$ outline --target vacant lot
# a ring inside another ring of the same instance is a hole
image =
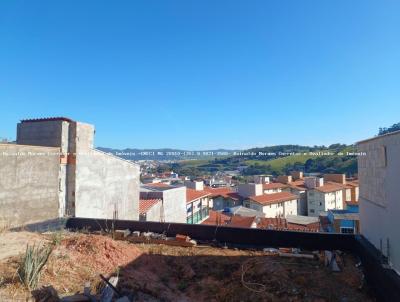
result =
[[[54,249],[40,279],[40,287],[52,286],[61,297],[82,291],[84,285],[90,283],[93,292],[98,290],[100,282],[99,273],[108,276],[119,275],[118,289],[124,294],[136,297],[137,301],[374,301],[366,292],[366,289],[360,290],[358,288],[362,282],[362,274],[355,266],[355,261],[351,255],[345,255],[340,258],[341,272],[333,273],[319,260],[289,258],[267,255],[260,251],[224,249],[209,247],[200,247],[188,248],[159,245],[132,244],[125,241],[116,241],[107,236],[69,233],[42,235],[24,232],[0,235],[0,242],[4,243],[3,239],[15,236],[26,240],[19,240],[20,246],[13,245],[15,252],[0,261],[0,296],[3,301],[25,301],[25,297],[32,295],[21,286],[15,273],[20,259],[20,253],[31,238],[39,239],[45,244],[49,242],[54,243]],[[40,297],[40,290],[34,293]]]

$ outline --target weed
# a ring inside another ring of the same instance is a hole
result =
[[[51,234],[51,242],[53,246],[59,246],[61,244],[63,237],[63,231],[61,230],[54,232]]]
[[[4,233],[10,230],[11,228],[11,223],[7,221],[4,221],[0,223],[0,234]]]
[[[27,245],[26,252],[19,266],[18,271],[18,275],[22,283],[30,290],[36,288],[39,280],[41,272],[49,257],[52,251],[52,246],[31,246]]]

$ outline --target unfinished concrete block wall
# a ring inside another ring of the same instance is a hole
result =
[[[0,225],[18,226],[32,223],[43,222],[59,218],[59,153],[59,148],[9,144],[0,144]]]
[[[76,156],[76,165],[75,206],[75,216],[80,217],[103,218],[112,219],[116,212],[118,219],[139,220],[139,166],[135,164],[97,150],[91,150],[91,152],[79,153]]]
[[[153,205],[146,213],[145,215],[141,215],[141,219],[144,221],[148,221],[159,222],[161,221],[161,206],[162,204],[161,199],[157,204]],[[144,217],[146,219],[143,219]]]
[[[187,212],[186,211],[186,187],[179,187],[168,190],[163,191],[163,202],[165,222],[175,222],[186,223]]]
[[[17,127],[17,146],[30,145],[50,147],[55,147],[56,153],[53,160],[57,159],[57,175],[54,179],[57,190],[58,213],[59,217],[70,216],[100,218],[112,218],[117,214],[119,219],[139,219],[139,167],[135,164],[107,154],[94,149],[94,126],[62,117],[20,121]],[[29,177],[22,170],[21,177]],[[48,169],[44,165],[44,172]]]
[[[400,132],[394,133],[378,137],[358,143],[358,151],[365,154],[358,157],[359,194],[360,228],[362,234],[379,250],[382,244],[382,250],[383,254],[389,257],[389,261],[397,272],[400,273],[400,233],[398,230],[398,220],[400,216],[400,200],[399,202],[400,190],[399,182],[400,176]]]

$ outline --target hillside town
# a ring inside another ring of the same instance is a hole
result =
[[[52,229],[89,230],[92,235],[112,234],[112,238],[127,241],[137,245],[175,246],[170,252],[183,248],[196,248],[199,244],[217,249],[212,251],[217,254],[220,247],[228,248],[229,241],[232,248],[263,250],[267,254],[281,257],[318,259],[333,271],[345,271],[344,262],[349,260],[354,268],[358,264],[341,253],[340,249],[348,249],[369,259],[380,255],[379,261],[367,262],[363,272],[375,282],[383,282],[371,274],[372,270],[390,269],[381,274],[400,271],[398,236],[393,225],[398,208],[396,201],[396,186],[400,132],[393,132],[360,142],[356,145],[366,155],[358,157],[359,173],[351,176],[335,173],[305,173],[301,171],[292,171],[287,175],[253,175],[243,180],[230,171],[195,177],[191,175],[180,175],[172,170],[159,173],[149,172],[147,168],[149,164],[157,166],[157,162],[146,161],[144,166],[95,149],[95,126],[64,117],[50,118],[24,119],[17,124],[16,142],[4,142],[0,144],[0,223],[11,243],[13,234],[10,230],[26,229],[41,232]],[[361,270],[347,273],[363,284]],[[75,235],[69,235],[63,239],[52,239],[61,244],[67,244]],[[373,286],[378,295],[393,295],[396,291],[382,292]],[[132,248],[121,243],[119,253]],[[99,243],[93,242],[86,254]],[[88,237],[84,240],[108,240]],[[143,246],[133,253],[143,253]],[[82,247],[73,247],[83,253]],[[105,247],[115,244],[109,241]],[[109,251],[106,255],[111,256],[114,252]],[[358,244],[367,244],[359,249]],[[304,292],[295,293],[303,297]],[[141,286],[139,292],[146,292]],[[284,272],[291,271],[286,266]],[[138,301],[153,301],[144,299]]]
[[[2,178],[8,177],[8,185],[2,189],[4,205],[18,201],[25,206],[18,212],[12,207],[3,207],[5,212],[0,219],[7,223],[37,223],[45,214],[49,220],[61,217],[78,217],[120,219],[130,219],[144,221],[224,225],[234,227],[249,227],[275,229],[297,229],[321,232],[359,233],[359,185],[357,177],[347,178],[345,174],[333,174],[307,175],[300,171],[294,171],[287,175],[254,175],[246,182],[238,181],[230,172],[226,173],[220,172],[195,179],[192,175],[179,175],[172,171],[160,173],[148,173],[136,163],[94,149],[94,126],[64,118],[46,118],[44,119],[22,120],[18,125],[16,143],[1,144],[0,149],[3,155],[1,169]],[[12,182],[9,176],[22,175],[36,171],[31,177],[40,177],[37,183],[26,186],[16,179]],[[38,202],[26,214],[26,211],[37,198]],[[38,211],[45,207],[46,211]]]
[[[297,229],[324,232],[359,233],[359,218],[358,201],[359,191],[358,178],[348,178],[343,174],[329,174],[308,176],[298,171],[293,172],[289,175],[282,175],[274,178],[266,175],[255,175],[252,183],[237,183],[228,175],[219,175],[219,177],[207,176],[201,179],[190,179],[190,176],[179,176],[172,171],[167,173],[141,175],[146,184],[141,185],[141,190],[139,203],[140,215],[147,221],[159,221],[225,225],[235,227],[246,227],[290,229]],[[150,199],[146,196],[155,196],[146,194],[147,190],[163,192],[183,187],[186,189],[186,196],[179,201],[179,195],[174,195],[176,199],[164,202],[162,197],[158,199]],[[185,204],[186,220],[174,220],[165,214],[172,205],[177,210],[180,204]],[[246,219],[246,223],[240,219]]]

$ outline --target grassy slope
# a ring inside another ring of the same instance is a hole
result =
[[[274,170],[283,168],[286,164],[294,164],[297,162],[304,164],[308,159],[312,158],[316,158],[318,156],[306,155],[294,155],[292,156],[288,156],[271,160],[249,160],[245,162],[248,166],[249,165],[257,163],[260,165],[270,165],[273,170],[274,168]]]
[[[198,160],[185,160],[179,161],[180,164],[185,167],[197,167],[202,165],[207,164],[211,161],[207,159],[200,159]]]
[[[316,155],[312,155],[308,154],[306,155],[300,154],[302,155],[295,155],[278,158],[270,160],[248,160],[244,162],[247,165],[253,165],[257,163],[262,166],[266,166],[270,165],[273,170],[279,171],[283,169],[287,164],[294,165],[292,164],[299,163],[304,164],[309,158],[315,159],[321,156]],[[211,162],[212,160],[203,159],[199,160],[194,160],[182,161],[180,162],[183,166],[188,167],[194,167],[198,168],[200,166],[205,165]],[[354,146],[349,146],[340,151],[344,153],[347,152],[354,152],[355,150]],[[335,153],[338,151],[330,150],[322,150],[320,152],[330,152]],[[313,151],[318,152],[320,151]]]

